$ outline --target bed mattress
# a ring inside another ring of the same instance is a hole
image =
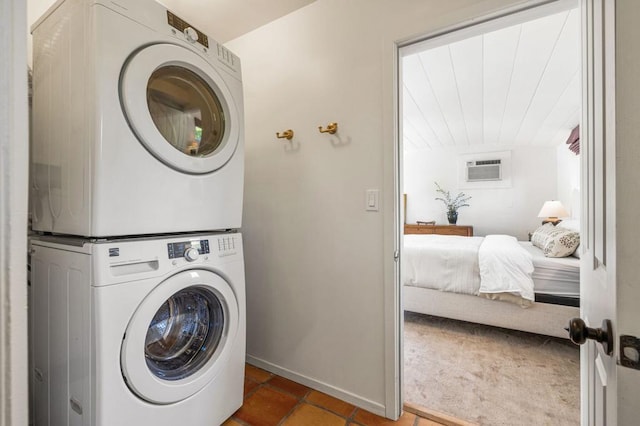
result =
[[[571,256],[563,258],[551,258],[545,257],[541,250],[528,242],[520,241],[520,245],[532,255],[534,270],[532,276],[534,283],[534,289],[535,293],[574,298],[579,298],[580,292],[580,259]]]

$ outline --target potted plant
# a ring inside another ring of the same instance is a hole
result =
[[[445,205],[447,209],[447,218],[449,223],[454,225],[457,223],[458,213],[458,209],[470,205],[466,203],[473,197],[467,195],[462,192],[458,193],[455,197],[452,197],[450,191],[445,190],[441,188],[439,184],[435,181],[436,188],[436,192],[440,193],[442,197],[437,197],[434,199],[442,201]]]

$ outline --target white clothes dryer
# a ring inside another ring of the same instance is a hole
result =
[[[234,54],[153,0],[59,0],[33,27],[33,131],[31,155],[31,208],[34,230],[62,234],[102,237],[233,229],[241,226],[244,162],[243,102],[240,61]]]
[[[246,340],[244,268],[241,234],[236,233],[192,234],[171,237],[104,240],[91,240],[42,236],[31,240],[31,286],[32,410],[35,426],[51,426],[72,424],[98,426],[129,425],[155,425],[160,426],[220,424],[242,405]]]

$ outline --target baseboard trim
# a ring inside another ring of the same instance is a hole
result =
[[[473,423],[458,419],[452,416],[432,410],[423,407],[418,405],[407,402],[405,402],[403,406],[404,411],[434,421],[443,425],[450,426],[478,426],[474,423]]]
[[[247,354],[246,359],[247,363],[301,384],[339,399],[371,412],[380,416],[385,417],[385,406],[381,404],[359,396],[344,390],[301,374],[292,371],[261,359]]]

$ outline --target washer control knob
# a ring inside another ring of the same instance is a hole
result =
[[[187,39],[191,42],[197,42],[199,38],[198,33],[195,29],[191,27],[186,27],[183,32]]]
[[[188,261],[191,262],[197,260],[199,256],[199,251],[195,248],[191,247],[186,250],[184,254],[184,258]]]

